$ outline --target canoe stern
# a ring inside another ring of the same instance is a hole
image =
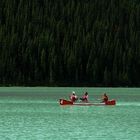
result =
[[[105,103],[107,105],[115,105],[116,103],[117,102],[113,99],[114,100],[110,100]]]

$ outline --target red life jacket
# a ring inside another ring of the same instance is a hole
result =
[[[71,95],[70,98],[72,102],[75,102],[77,99],[75,95]]]

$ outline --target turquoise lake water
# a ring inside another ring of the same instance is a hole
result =
[[[140,140],[140,88],[85,88],[81,87],[77,88],[68,88],[60,87],[62,88],[33,87],[0,87],[0,140],[86,140]],[[101,94],[105,92],[109,95],[110,99],[116,99],[117,103],[116,106],[60,106],[58,102],[60,98],[68,99],[68,97],[72,91],[75,91],[79,97],[82,96],[83,92],[88,91],[89,97],[90,102],[99,102],[98,100],[101,96]]]

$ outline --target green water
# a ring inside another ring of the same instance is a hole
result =
[[[28,88],[30,87],[1,87],[0,90],[0,140],[86,140],[140,140],[140,88],[82,88],[58,88],[36,87]],[[109,98],[118,100],[116,106],[60,106],[58,103],[58,99],[63,98],[68,99],[68,96],[73,90],[77,93],[79,97],[82,96],[83,92],[88,91],[89,95],[89,100],[92,102],[97,102],[103,92],[108,92]]]

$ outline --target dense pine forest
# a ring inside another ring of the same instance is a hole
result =
[[[140,86],[140,0],[0,0],[0,85],[5,86],[79,86]]]

